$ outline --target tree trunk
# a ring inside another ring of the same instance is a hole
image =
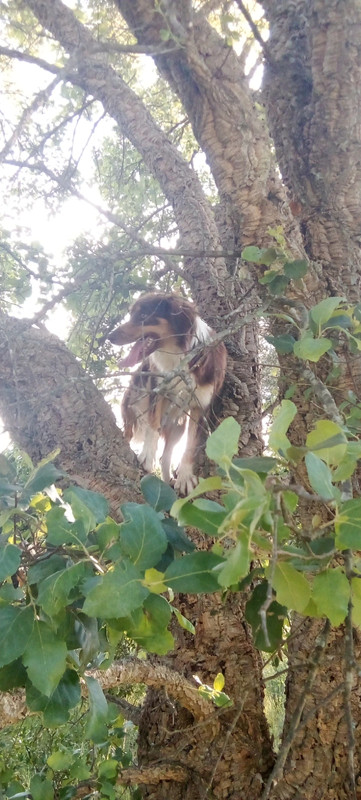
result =
[[[141,496],[138,487],[139,473],[134,455],[125,441],[109,406],[66,346],[44,328],[35,328],[25,321],[12,318],[2,314],[0,318],[1,375],[0,382],[0,414],[12,439],[29,454],[35,463],[59,448],[58,462],[67,473],[70,479],[84,487],[105,494],[111,505],[112,514],[119,519],[119,504],[128,500],[138,500]]]
[[[270,129],[275,141],[277,159],[292,199],[291,204],[302,233],[305,250],[311,261],[311,269],[305,280],[308,291],[300,297],[307,307],[328,295],[346,296],[349,303],[360,302],[360,256],[359,215],[361,195],[360,138],[360,56],[361,12],[359,3],[351,2],[343,6],[333,0],[304,0],[296,5],[290,0],[279,3],[274,0],[266,0],[263,4],[270,24],[270,37],[267,47],[269,56],[265,71],[265,97]],[[355,797],[350,767],[354,746],[356,761],[352,768],[358,775],[360,744],[360,704],[354,676],[350,710],[355,728],[355,744],[348,725],[344,691],[347,638],[342,628],[329,633],[307,697],[298,732],[284,770],[284,778],[274,787],[273,798],[342,798]],[[284,742],[290,734],[295,712],[302,701],[304,682],[312,671],[315,646],[323,623],[313,620],[300,621],[297,617],[293,622],[289,653],[289,667]],[[288,382],[299,386],[295,398],[298,413],[292,432],[292,443],[301,444],[317,416],[327,416],[325,409],[317,408],[319,397],[304,398],[304,389],[308,387],[304,367],[286,358]],[[345,354],[340,346],[341,377],[331,389],[338,405],[346,396],[349,388],[359,394],[360,384],[359,357]],[[326,379],[329,367],[326,360],[317,364],[316,378]],[[312,511],[304,504],[302,518],[306,529]],[[360,656],[359,634],[354,634],[355,658]],[[300,664],[308,664],[308,671],[300,681]],[[339,690],[328,699],[335,687]]]

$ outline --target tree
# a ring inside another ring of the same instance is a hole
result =
[[[233,416],[241,425],[240,456],[257,456],[261,450],[261,411],[258,357],[258,317],[271,312],[271,341],[278,351],[281,368],[280,397],[292,392],[293,409],[288,397],[273,430],[273,449],[286,456],[300,500],[292,531],[319,559],[331,550],[312,550],[312,539],[330,527],[338,497],[330,486],[339,480],[347,500],[359,452],[356,445],[358,411],[359,196],[360,192],[358,114],[360,8],[351,0],[345,12],[335,0],[264,2],[265,18],[257,28],[242,0],[233,5],[156,3],[151,0],[120,0],[106,7],[86,4],[75,12],[59,1],[29,0],[8,12],[9,40],[0,50],[7,64],[22,60],[55,77],[31,99],[4,145],[1,157],[25,188],[24,169],[62,192],[79,194],[75,157],[60,165],[50,142],[67,142],[74,120],[112,118],[122,132],[122,162],[119,143],[107,140],[97,161],[104,196],[112,202],[105,218],[112,224],[106,245],[77,243],[61,278],[61,290],[30,323],[10,316],[3,304],[0,409],[7,429],[36,462],[61,446],[60,464],[79,485],[105,494],[117,519],[119,502],[139,500],[137,467],[103,398],[65,345],[34,325],[57,300],[65,300],[79,320],[72,347],[87,362],[93,379],[101,376],[98,358],[89,356],[89,340],[123,311],[131,294],[148,285],[187,284],[204,317],[217,331],[228,331],[229,372],[219,417]],[[345,558],[346,570],[322,571],[332,588],[340,581],[340,601],[335,612],[316,604],[307,610],[315,619],[293,617],[288,649],[289,667],[285,732],[276,763],[264,713],[260,656],[244,618],[244,598],[238,593],[178,597],[178,611],[197,622],[195,639],[187,630],[177,631],[177,644],[164,666],[140,678],[154,687],[144,705],[139,730],[140,771],[123,779],[143,783],[145,797],[258,797],[357,797],[358,696],[353,676],[360,636],[344,630],[317,619],[326,613],[335,625],[346,617],[348,600],[344,580],[356,579],[355,567]],[[55,276],[46,260],[4,239],[5,302],[25,290],[30,255],[36,266],[32,275],[46,294]],[[206,685],[221,671],[235,706],[213,717],[207,705],[197,705],[192,685],[180,680],[174,689],[174,674],[199,674]],[[156,89],[146,92],[129,68],[129,54],[141,52],[153,56],[169,106],[156,105]],[[254,93],[245,68],[250,47],[264,62],[264,89]],[[205,155],[214,184],[209,190],[191,164],[197,149]],[[64,100],[51,121],[39,120],[39,109],[49,109],[61,84]],[[302,459],[310,426],[326,417],[332,428],[317,426],[307,462]],[[174,253],[152,243],[174,235],[176,229],[180,241]],[[274,556],[268,576],[279,601],[288,596],[271,572],[278,563]],[[268,589],[257,608],[269,613],[273,598]],[[158,694],[161,683],[178,702],[176,718],[166,694]],[[138,180],[146,211],[134,208]],[[339,549],[356,548],[356,538],[347,543],[340,528]],[[285,486],[273,478],[274,498],[284,496]],[[306,605],[294,599],[284,604],[306,614]],[[330,469],[337,458],[344,464],[340,479]],[[260,626],[265,648],[271,649],[266,628]],[[266,22],[271,34],[266,42],[261,33]],[[239,36],[240,56],[230,45]],[[139,268],[136,258],[153,256]],[[120,190],[124,209],[113,194]],[[288,519],[282,504],[275,511]],[[194,520],[194,506],[188,502],[188,512]],[[345,507],[357,517],[357,506]],[[155,213],[161,201],[164,215]]]

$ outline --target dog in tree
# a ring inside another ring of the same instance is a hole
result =
[[[118,327],[106,337],[114,344],[122,346],[134,343],[127,356],[118,361],[121,367],[141,366],[132,374],[130,384],[123,397],[122,408],[125,435],[128,441],[132,440],[143,445],[139,459],[147,473],[153,470],[159,439],[164,438],[164,446],[161,462],[163,480],[169,482],[171,478],[171,465],[173,449],[187,429],[186,446],[176,475],[175,488],[182,494],[188,494],[197,483],[193,468],[194,458],[199,438],[200,424],[223,385],[226,366],[226,350],[223,343],[213,344],[214,332],[199,316],[194,305],[176,294],[148,293],[137,299],[130,311],[130,319]]]

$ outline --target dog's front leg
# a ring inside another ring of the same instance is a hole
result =
[[[159,432],[148,425],[145,430],[142,450],[138,458],[140,463],[146,472],[153,472],[159,438]]]
[[[161,460],[162,475],[163,481],[169,483],[171,479],[171,462],[173,450],[176,445],[180,440],[185,430],[185,423],[178,423],[174,422],[173,425],[166,426],[162,431],[164,439],[164,448]]]
[[[197,443],[198,424],[203,414],[203,409],[198,408],[191,409],[188,423],[187,440],[185,450],[179,467],[175,484],[175,488],[181,495],[188,495],[197,484],[198,480],[193,471],[193,466]]]

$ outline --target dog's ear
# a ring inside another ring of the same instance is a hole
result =
[[[175,335],[184,335],[189,333],[194,323],[195,316],[195,312],[189,303],[173,298],[166,301],[168,304],[167,314],[163,316],[169,320]]]

